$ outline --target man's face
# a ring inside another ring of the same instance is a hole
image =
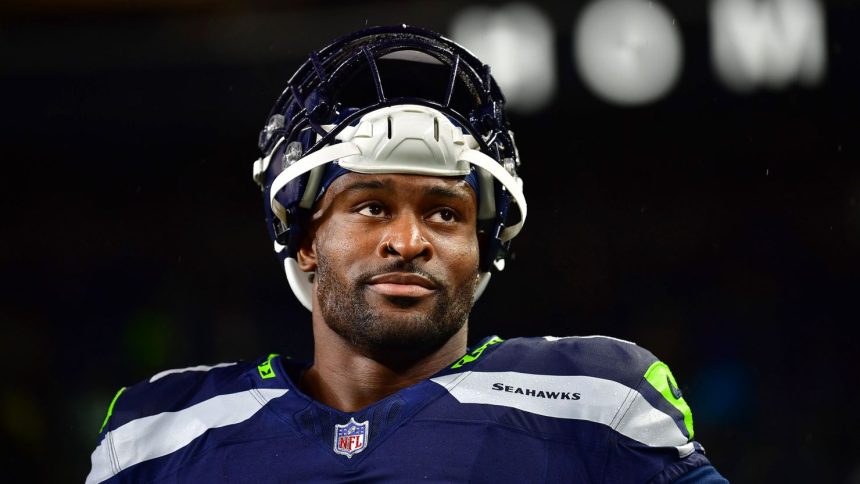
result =
[[[298,255],[302,270],[316,270],[316,308],[328,326],[351,344],[366,351],[395,350],[431,350],[442,345],[464,325],[470,310],[478,273],[478,243],[476,231],[476,195],[465,181],[455,178],[389,174],[373,175],[350,173],[338,178],[327,190],[313,217],[311,236]]]

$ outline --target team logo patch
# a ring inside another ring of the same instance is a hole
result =
[[[335,453],[343,455],[349,458],[362,451],[366,448],[369,436],[369,422],[365,421],[360,423],[351,418],[349,422],[343,425],[335,424],[334,448],[333,449]]]

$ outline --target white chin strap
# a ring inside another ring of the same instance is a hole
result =
[[[294,179],[318,168],[316,175],[311,174],[311,179],[321,179],[321,166],[331,162],[338,162],[343,168],[360,173],[387,173],[441,176],[463,176],[469,173],[472,165],[477,167],[481,180],[491,181],[487,174],[499,181],[508,191],[519,208],[520,218],[515,224],[504,228],[499,235],[503,243],[516,236],[523,226],[528,210],[522,190],[522,179],[514,176],[495,160],[476,149],[478,145],[472,136],[466,135],[446,117],[434,109],[417,105],[399,105],[367,113],[356,126],[347,127],[336,136],[340,143],[327,146],[292,163],[273,180],[270,190],[270,204],[273,212],[286,227],[286,209],[275,199],[278,192]],[[306,272],[300,270],[295,259],[286,257],[284,264],[288,280],[295,295],[306,308],[312,311],[313,285]],[[482,186],[479,219],[494,217],[495,208],[492,192]],[[318,185],[312,180],[300,205],[309,208],[318,195]],[[254,163],[254,178],[259,180],[271,161],[270,155]],[[478,299],[489,282],[490,272],[480,273],[473,301]],[[275,242],[275,251],[280,252],[286,248]],[[282,137],[277,143],[272,153],[285,141]]]

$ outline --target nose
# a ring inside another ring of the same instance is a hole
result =
[[[428,260],[433,256],[433,248],[423,232],[422,220],[414,214],[402,214],[390,222],[379,245],[378,250],[379,255],[384,258],[399,257],[406,261],[410,261],[421,258]]]

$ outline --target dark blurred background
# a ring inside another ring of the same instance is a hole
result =
[[[0,240],[0,359],[6,374],[0,393],[0,444],[3,466],[34,482],[83,482],[106,408],[115,391],[164,369],[253,358],[273,351],[310,359],[310,316],[293,298],[265,230],[259,190],[250,178],[257,134],[288,77],[310,51],[347,32],[368,25],[411,23],[450,34],[491,64],[508,92],[530,212],[507,269],[494,279],[472,314],[470,342],[485,336],[605,334],[636,341],[670,364],[695,413],[696,436],[720,471],[735,482],[860,482],[857,314],[860,235],[860,171],[857,135],[860,119],[860,9],[855,2],[802,0],[715,0],[711,2],[620,0],[466,4],[455,2],[212,0],[11,0],[0,4],[0,198],[4,223]]]

